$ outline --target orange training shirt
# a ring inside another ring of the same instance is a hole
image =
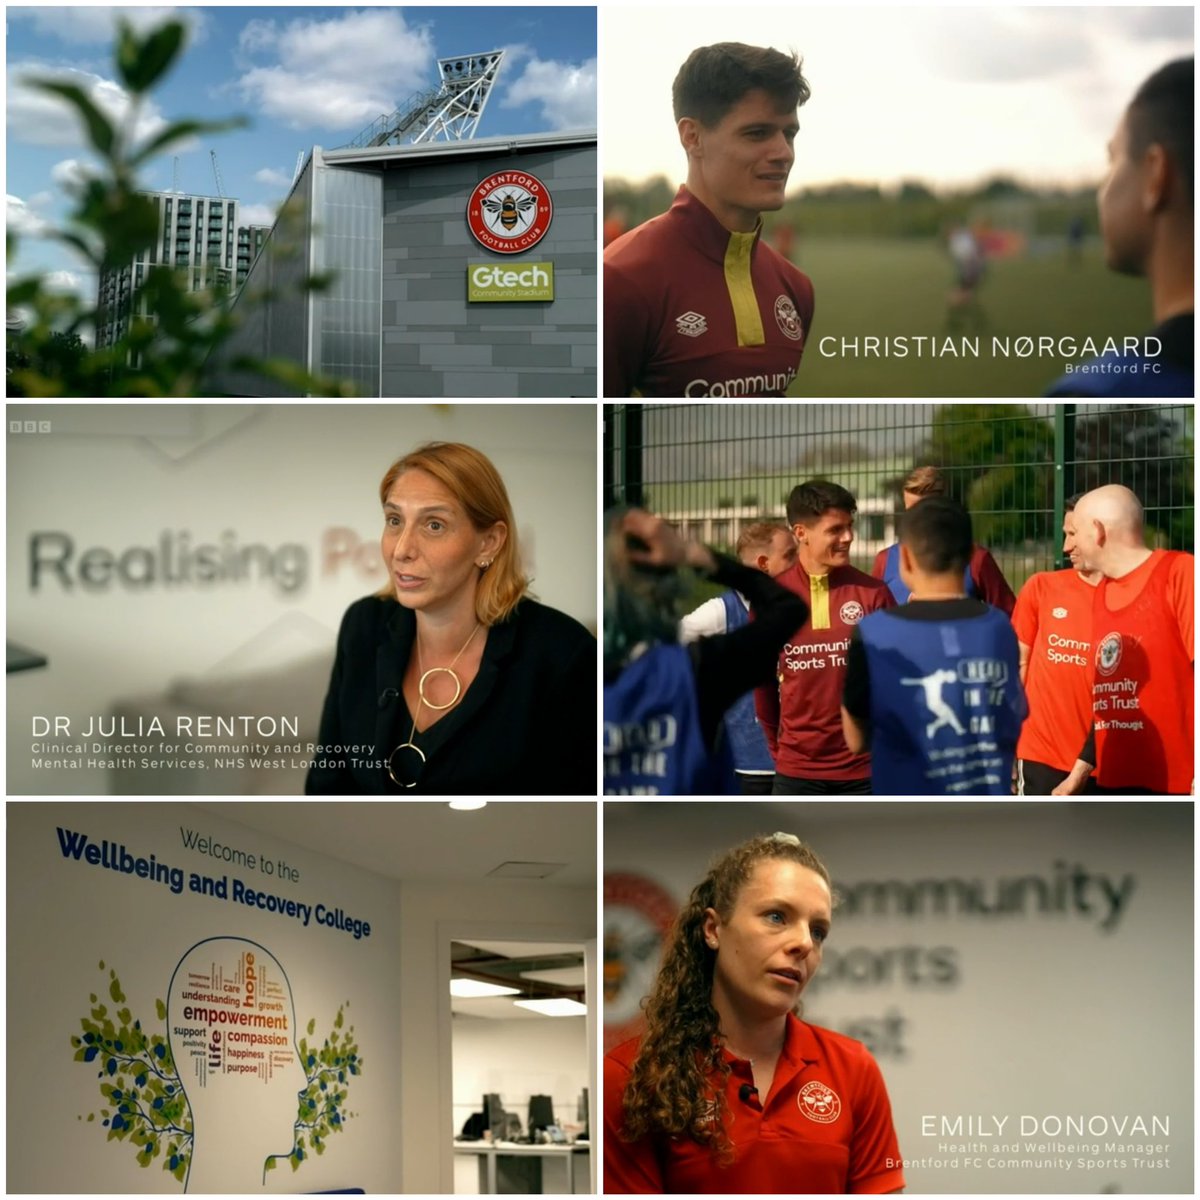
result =
[[[1017,748],[1018,758],[1069,772],[1074,766],[1079,749],[1084,744],[1092,721],[1091,664],[1093,608],[1096,588],[1085,581],[1074,568],[1033,574],[1021,588],[1011,619],[1019,641],[1030,649],[1025,685],[1030,713],[1023,726]]]

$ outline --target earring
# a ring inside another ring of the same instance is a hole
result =
[[[481,561],[477,564],[481,570],[485,570],[491,565],[492,561],[491,559],[486,559]]]

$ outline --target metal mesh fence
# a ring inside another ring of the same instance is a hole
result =
[[[1072,495],[1108,483],[1124,483],[1143,500],[1151,545],[1194,551],[1194,406],[1190,403],[1159,405],[857,403],[853,404],[615,405],[605,407],[605,504],[635,503],[665,516],[687,534],[730,552],[746,523],[785,517],[787,495],[797,483],[818,478],[836,481],[854,494],[858,506],[852,562],[868,572],[877,552],[895,540],[896,514],[902,510],[902,481],[916,465],[938,466],[952,495],[971,512],[976,540],[989,548],[1015,592],[1031,573],[1066,565],[1061,553],[1064,501]]]

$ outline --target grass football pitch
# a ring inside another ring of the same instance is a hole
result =
[[[792,395],[843,397],[1038,397],[1081,355],[1044,354],[1018,357],[1017,339],[1046,337],[1102,340],[1146,333],[1153,324],[1146,281],[1119,276],[1105,268],[1099,243],[1088,244],[1079,263],[1068,263],[1065,248],[990,262],[977,294],[980,321],[948,326],[948,299],[953,281],[952,264],[937,241],[809,239],[792,251],[795,262],[813,279],[816,315]],[[979,357],[917,356],[916,336],[937,337],[939,348],[946,336],[979,340]],[[867,356],[863,338],[909,338],[909,356]],[[993,337],[1013,346],[1009,357],[993,347]],[[858,338],[858,355],[842,341]]]

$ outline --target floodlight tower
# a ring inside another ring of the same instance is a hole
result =
[[[348,145],[359,148],[405,143],[416,144],[441,138],[450,142],[473,138],[505,56],[501,49],[486,53],[454,56],[437,60],[441,85],[414,94],[392,114],[380,117]]]

